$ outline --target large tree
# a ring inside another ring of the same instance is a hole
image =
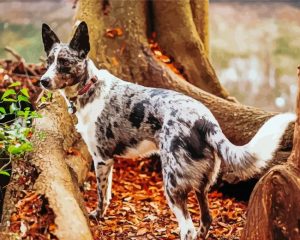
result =
[[[219,122],[226,136],[235,144],[245,144],[251,139],[262,124],[268,119],[276,114],[240,104],[235,101],[221,85],[209,59],[208,22],[208,0],[199,1],[195,0],[169,0],[159,1],[137,0],[78,0],[75,19],[87,22],[89,27],[91,48],[90,56],[98,67],[107,69],[120,78],[147,86],[158,87],[176,90],[192,97],[204,103],[213,113]],[[82,182],[90,165],[90,157],[87,153],[85,146],[74,132],[73,123],[63,106],[62,98],[56,96],[53,105],[39,111],[46,117],[35,122],[35,134],[32,141],[39,147],[34,152],[27,156],[26,162],[38,170],[37,176],[29,187],[48,197],[49,204],[56,216],[55,222],[57,226],[55,233],[61,239],[76,239],[76,236],[86,236],[81,239],[91,239],[85,212],[81,205],[82,197],[79,193],[78,187]],[[181,76],[175,73],[155,56],[151,50],[148,40],[153,31],[157,34],[156,40],[165,53],[173,58],[176,66],[183,70]],[[7,223],[22,190],[17,184],[10,184],[7,189],[4,208],[10,210],[3,216],[1,228],[8,231]],[[279,162],[286,161],[292,149],[294,124],[291,124],[285,134],[280,147],[271,165],[275,165]],[[13,165],[13,176],[25,175],[27,170],[22,170],[15,161]],[[82,154],[71,157],[65,154],[70,146],[77,148]],[[47,132],[47,136],[44,140],[39,138],[39,132]],[[230,181],[230,174],[224,174]],[[70,230],[67,226],[75,226]],[[75,217],[70,218],[70,212]],[[56,150],[51,152],[54,145]],[[63,212],[60,206],[64,206]]]

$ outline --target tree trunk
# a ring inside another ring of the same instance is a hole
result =
[[[67,108],[64,99],[60,96],[56,96],[50,106],[45,107],[38,112],[44,117],[34,121],[34,133],[32,139],[34,150],[25,156],[24,160],[20,160],[13,161],[12,179],[7,188],[4,201],[4,209],[1,224],[1,230],[5,232],[9,232],[9,223],[11,215],[15,210],[15,206],[22,196],[23,190],[32,190],[46,198],[55,215],[55,223],[57,227],[53,233],[60,239],[73,240],[80,239],[92,239],[87,216],[82,197],[79,188],[85,178],[91,162],[91,158],[85,145],[75,130],[73,122],[70,116],[66,111]],[[66,151],[70,152],[70,148],[79,150],[81,154],[73,155],[68,155]],[[19,183],[23,178],[23,184]]]
[[[241,145],[247,143],[254,135],[259,128],[264,122],[275,114],[251,107],[224,100],[206,92],[185,81],[162,62],[158,61],[149,49],[149,45],[147,39],[147,33],[149,25],[149,16],[160,18],[154,22],[171,21],[171,16],[176,19],[180,15],[170,15],[173,14],[183,14],[185,8],[192,15],[185,1],[173,1],[168,8],[169,12],[163,12],[163,8],[166,1],[153,1],[154,6],[149,8],[148,2],[144,1],[127,1],[123,0],[113,1],[109,1],[109,5],[104,12],[98,0],[79,0],[75,18],[78,20],[83,20],[88,23],[91,43],[91,49],[90,56],[99,67],[107,69],[122,79],[140,84],[145,86],[166,88],[178,91],[190,96],[200,101],[210,109],[219,122],[225,135],[235,144]],[[280,148],[271,165],[286,161],[291,151],[292,145],[293,124],[291,124],[285,134]],[[210,76],[213,70],[207,59],[202,48],[201,55],[197,61],[203,65],[202,67],[194,66],[195,69],[201,68],[201,72],[206,76]],[[122,30],[122,35],[112,37],[108,37],[109,30],[118,28]],[[164,35],[173,35],[172,31],[177,31],[175,27],[166,29]],[[190,23],[192,29],[186,29],[187,32],[196,31],[195,26]],[[175,43],[174,40],[167,42],[171,46]],[[181,8],[176,10],[173,5]],[[215,94],[221,96],[221,91]],[[158,14],[155,9],[162,12]],[[187,54],[186,58],[191,58]],[[214,81],[218,81],[215,76]],[[150,13],[152,8],[154,12]],[[181,44],[186,43],[182,41]]]
[[[300,122],[300,71],[299,69],[298,74],[299,79],[298,84],[299,88],[297,102],[297,113],[298,117],[295,125],[294,138],[294,144],[292,152],[286,164],[272,168],[258,183],[253,191],[250,199],[247,220],[247,222],[241,239],[244,240],[293,240],[300,239],[300,209],[299,205],[300,201]]]
[[[204,48],[198,32],[194,22],[190,2],[185,0],[175,1],[126,1],[122,0],[116,1],[110,1],[109,13],[102,11],[99,1],[94,0],[78,1],[77,15],[76,19],[88,21],[92,35],[92,51],[90,55],[97,62],[99,66],[110,69],[116,69],[112,72],[130,81],[142,84],[147,82],[139,75],[140,70],[133,68],[134,64],[142,64],[142,55],[139,55],[141,46],[148,46],[147,33],[151,30],[157,32],[157,39],[162,48],[169,54],[175,58],[176,62],[182,65],[188,81],[204,90],[222,98],[228,99],[229,95],[219,82],[215,72],[206,56]],[[121,27],[123,31],[123,35],[115,38],[104,37],[107,30]],[[124,66],[124,63],[128,63],[129,59],[131,67]],[[181,19],[181,21],[174,21],[174,16]],[[194,15],[199,19],[199,13]]]
[[[206,55],[207,56],[209,57],[210,53],[210,43],[209,38],[210,40],[209,29],[209,0],[205,0],[199,1],[195,0],[191,0],[190,2],[193,15],[193,19],[198,33],[203,44]]]
[[[170,1],[153,1],[154,17],[154,28],[157,33],[157,40],[161,48],[165,50],[170,55],[175,58],[176,62],[182,66],[184,70],[184,75],[189,82],[205,91],[226,99],[229,95],[227,91],[222,87],[214,70],[207,56],[208,40],[208,18],[205,16],[208,15],[208,1],[192,1],[192,2],[184,0],[174,1],[168,0]],[[180,21],[174,21],[174,17],[180,19]],[[199,21],[199,24],[195,24],[195,21]],[[206,43],[202,43],[203,38]],[[204,16],[201,14],[207,14]]]

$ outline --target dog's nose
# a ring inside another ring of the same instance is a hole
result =
[[[50,78],[44,78],[40,80],[41,85],[44,87],[48,87],[50,84]]]

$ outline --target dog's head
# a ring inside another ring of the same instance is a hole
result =
[[[45,51],[47,55],[47,70],[41,78],[40,82],[43,87],[49,90],[53,90],[62,89],[69,86],[72,86],[82,81],[85,81],[87,77],[87,55],[90,49],[88,30],[87,24],[85,22],[81,22],[78,26],[76,30],[72,39],[69,44],[61,43],[59,39],[53,31],[47,24],[42,24],[42,37]]]

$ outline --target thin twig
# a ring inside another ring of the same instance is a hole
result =
[[[43,88],[40,94],[39,94],[35,102],[36,105],[40,100],[44,94],[45,90]]]
[[[16,58],[16,60],[20,62],[25,63],[25,59],[13,49],[10,47],[7,46],[3,49],[8,52],[9,52],[12,56]]]
[[[0,124],[1,125],[3,126],[8,124],[10,123],[13,123],[16,119],[15,117],[14,119],[6,121],[7,122],[1,123]]]
[[[13,49],[10,47],[7,46],[3,49],[8,52],[13,56],[17,59],[16,60],[22,64],[23,64],[25,73],[24,76],[27,78],[29,87],[33,89],[34,89],[34,87],[30,80],[31,75],[30,77],[28,73],[29,72],[33,75],[37,76],[37,74],[35,72],[28,68],[28,67],[24,58],[18,53]]]
[[[21,77],[25,77],[28,78],[28,75],[24,74],[17,73],[13,73],[13,75]],[[40,79],[42,77],[39,75],[35,76],[30,76],[30,78]]]
[[[4,171],[6,167],[10,165],[11,161],[11,154],[8,159],[10,160],[0,168],[0,171]]]

